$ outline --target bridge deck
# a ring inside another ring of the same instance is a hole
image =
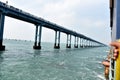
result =
[[[37,25],[40,25],[47,28],[53,29],[53,30],[62,32],[68,34],[82,38],[92,41],[100,44],[103,44],[99,42],[88,37],[84,35],[71,30],[65,28],[61,26],[46,20],[40,17],[35,16],[20,9],[14,7],[2,2],[0,2],[0,12],[4,13],[5,15],[10,17],[18,19],[23,21]]]

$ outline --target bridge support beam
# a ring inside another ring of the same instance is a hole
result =
[[[5,50],[5,46],[3,44],[3,37],[4,29],[4,25],[5,15],[2,13],[0,13],[0,51],[4,51]]]
[[[78,48],[78,37],[75,36],[74,48]]]
[[[71,35],[69,34],[67,34],[67,41],[66,48],[71,48]]]
[[[40,26],[36,25],[35,38],[35,42],[33,48],[36,49],[41,49],[41,38],[42,28],[41,24]],[[39,30],[38,31],[38,29],[39,29]],[[39,32],[39,33],[38,34],[38,32]]]
[[[55,31],[55,40],[54,47],[55,49],[59,49],[60,47],[60,31]]]

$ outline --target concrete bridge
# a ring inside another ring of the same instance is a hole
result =
[[[77,48],[78,48],[78,42],[80,42],[80,47],[84,48],[87,47],[92,47],[105,46],[104,44],[88,37],[84,35],[71,30],[65,28],[61,26],[46,20],[40,17],[35,16],[29,13],[22,10],[9,5],[6,3],[0,2],[0,50],[5,50],[5,46],[3,44],[3,40],[4,26],[5,16],[11,17],[17,19],[30,23],[35,25],[36,28],[35,33],[35,42],[33,48],[36,49],[41,49],[41,37],[42,27],[45,27],[51,29],[55,31],[55,39],[54,48],[59,49],[60,47],[60,33],[62,32],[66,34],[67,35],[67,39],[66,48],[71,48],[71,36],[74,36],[75,38],[74,47]]]

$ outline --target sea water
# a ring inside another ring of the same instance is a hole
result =
[[[60,49],[53,49],[54,43],[42,43],[42,49],[40,50],[34,50],[33,47],[34,42],[30,41],[12,40],[4,40],[4,43],[6,47],[6,50],[0,52],[0,80],[104,80],[104,68],[102,64],[101,65],[102,60],[106,57],[107,53],[106,51],[110,49],[107,47],[88,48],[80,48],[76,49],[72,47],[71,49],[67,49],[65,48],[65,44],[61,44]]]

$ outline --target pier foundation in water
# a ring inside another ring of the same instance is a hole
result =
[[[41,38],[42,26],[40,25],[41,26],[37,25],[36,25],[35,38],[35,42],[33,48],[36,49],[41,49]],[[39,27],[39,31],[38,29]],[[38,32],[39,32],[39,33],[38,34]]]

